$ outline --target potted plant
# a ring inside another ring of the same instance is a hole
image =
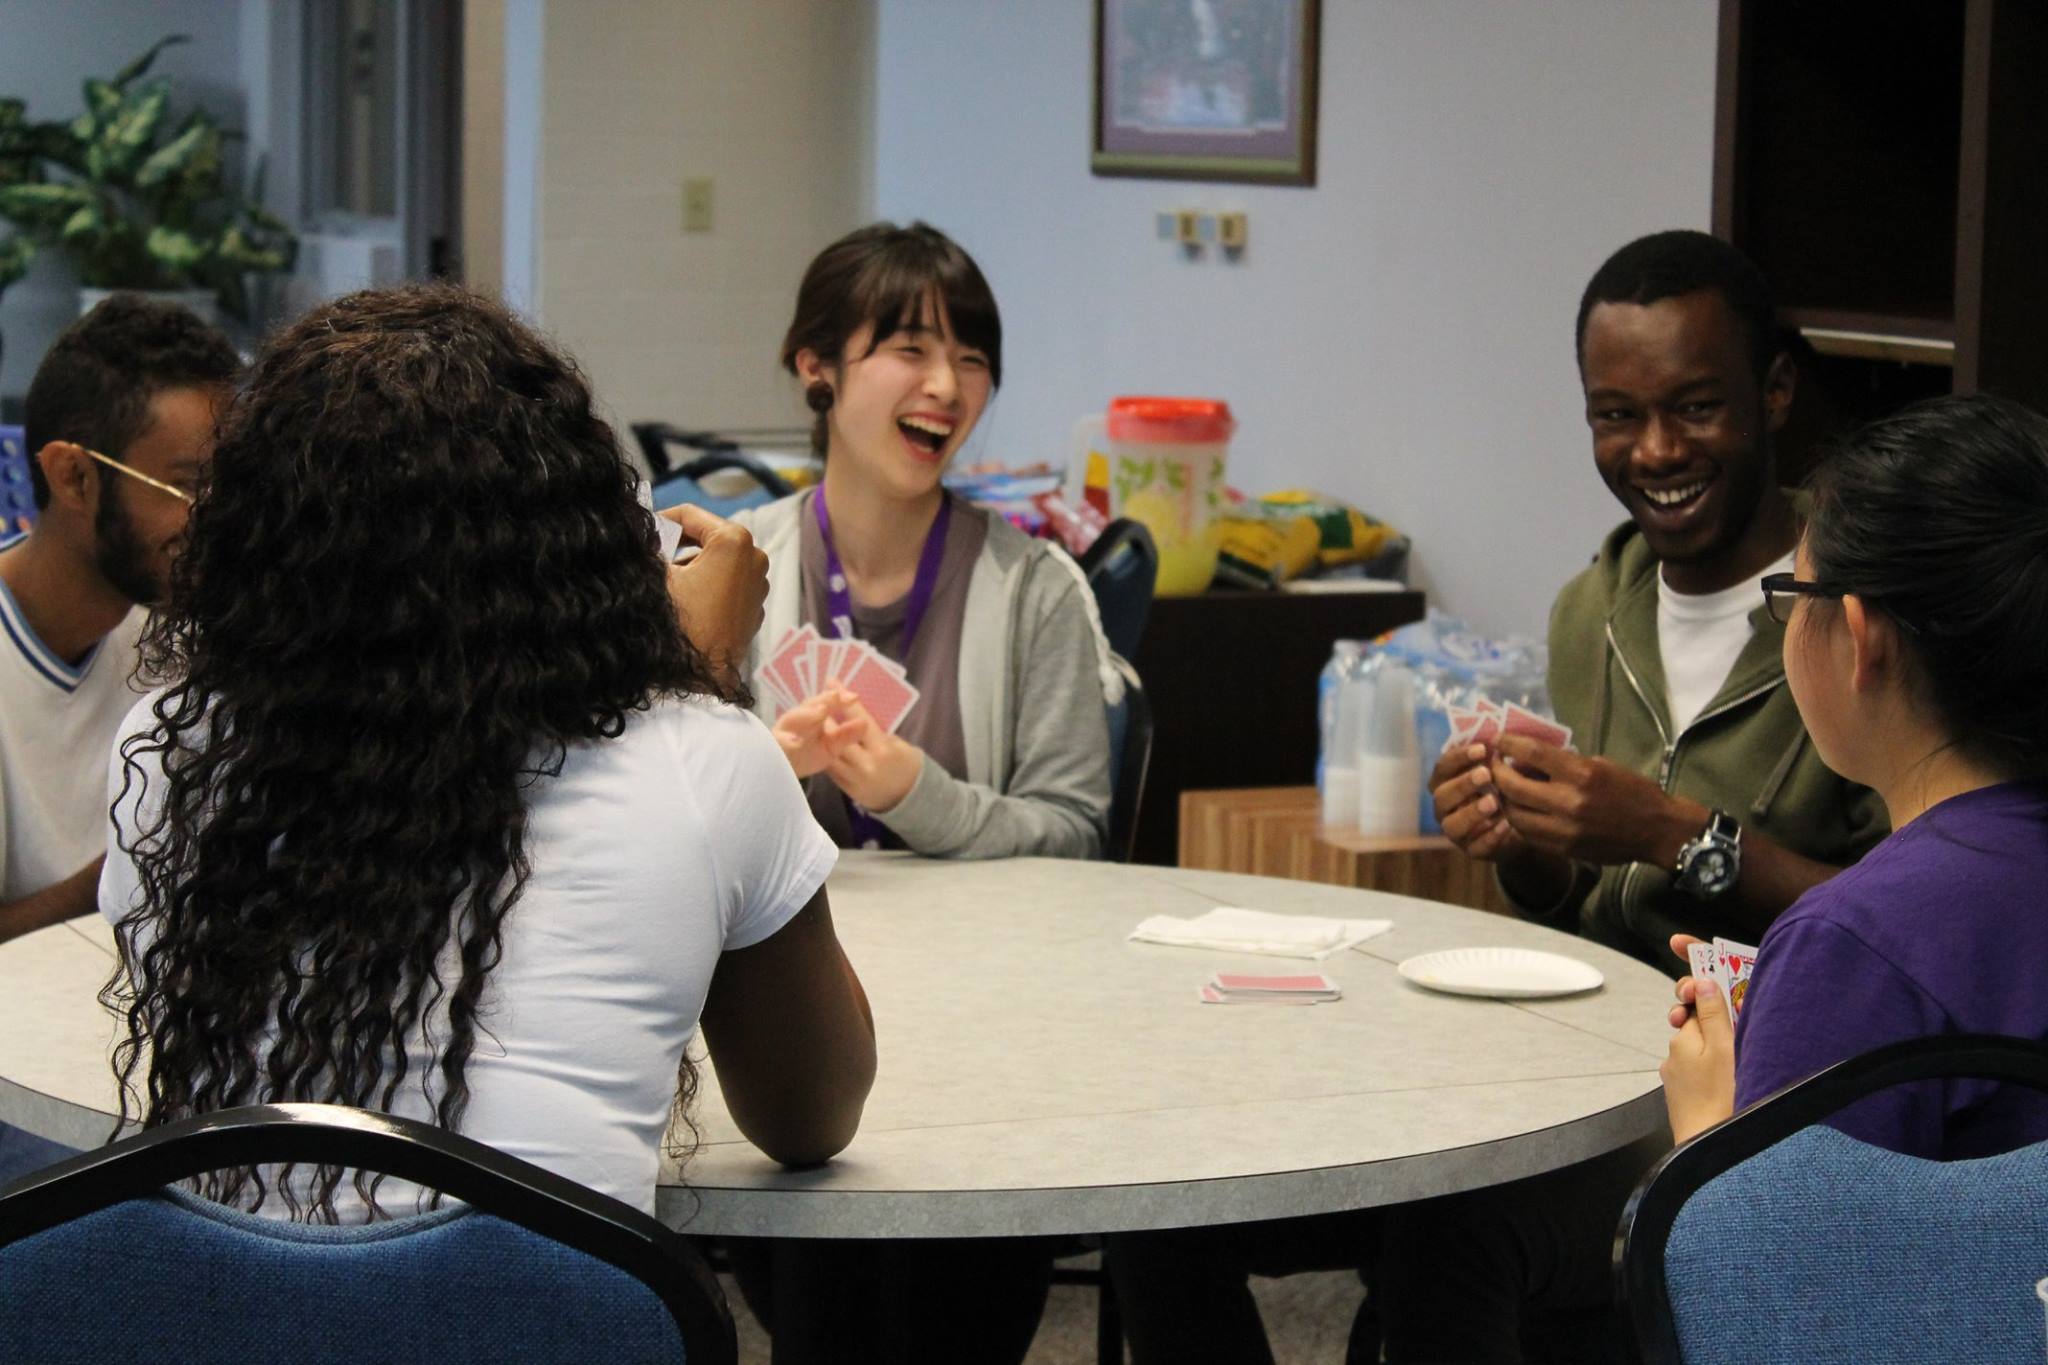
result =
[[[0,190],[35,179],[37,165],[23,102],[17,99],[0,99]],[[0,300],[4,300],[6,290],[25,275],[34,254],[34,245],[28,237],[18,232],[9,231],[0,236]],[[0,335],[0,356],[4,356],[4,335]]]
[[[298,244],[290,228],[263,208],[260,168],[251,193],[245,195],[225,178],[223,148],[233,134],[201,109],[172,123],[170,82],[142,80],[164,48],[189,40],[180,34],[160,41],[110,80],[88,79],[83,84],[84,111],[67,123],[30,123],[19,100],[0,100],[0,220],[13,225],[16,233],[0,243],[0,282],[6,282],[9,259],[18,273],[35,247],[58,249],[75,267],[82,286],[82,308],[113,291],[173,292],[206,312],[213,299],[236,317],[248,320],[247,276],[290,270]]]

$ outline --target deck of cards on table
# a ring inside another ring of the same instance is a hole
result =
[[[808,623],[785,632],[756,675],[757,683],[775,700],[777,716],[821,692],[832,681],[856,695],[877,724],[893,734],[921,695],[908,681],[903,667],[882,655],[865,641],[824,638]]]
[[[1445,751],[1476,742],[1492,747],[1503,734],[1522,735],[1561,749],[1571,747],[1572,730],[1516,703],[1501,704],[1482,698],[1472,707],[1449,706],[1445,709],[1452,730]]]
[[[1201,1003],[1220,1004],[1249,1003],[1285,1004],[1312,1004],[1334,1001],[1341,998],[1341,991],[1333,980],[1320,973],[1288,975],[1254,975],[1219,971],[1198,991]]]
[[[1691,973],[1696,978],[1712,980],[1728,1003],[1731,1019],[1739,1017],[1757,952],[1756,948],[1718,937],[1710,942],[1694,942],[1687,948]]]

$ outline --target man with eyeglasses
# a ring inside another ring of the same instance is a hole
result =
[[[131,681],[146,607],[160,599],[199,477],[210,452],[217,415],[239,370],[240,360],[226,336],[185,310],[128,295],[106,300],[63,332],[42,361],[27,392],[26,429],[37,518],[32,529],[0,546],[0,941],[93,910],[106,833],[109,748],[119,723],[139,697]]]
[[[183,309],[117,295],[68,327],[44,357],[27,394],[26,424],[36,521],[28,532],[0,541],[0,941],[93,911],[106,840],[110,749],[120,723],[137,700],[138,641],[148,606],[161,599],[170,563],[212,444],[217,417],[241,366],[227,336]],[[0,1124],[0,1183],[70,1154],[66,1148]]]

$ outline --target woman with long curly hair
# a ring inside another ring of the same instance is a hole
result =
[[[116,924],[124,965],[108,992],[125,1016],[122,1111],[149,1126],[232,1105],[288,1100],[350,1104],[432,1120],[651,1211],[664,1132],[695,1081],[685,1048],[700,1019],[735,1122],[770,1155],[792,1163],[824,1159],[851,1139],[874,1070],[873,1032],[859,985],[834,936],[822,883],[835,860],[771,734],[744,708],[748,697],[683,634],[650,516],[576,368],[494,303],[449,287],[356,294],[318,309],[276,337],[231,406],[146,655],[172,684],[134,709],[113,755],[114,825],[100,908]],[[329,1221],[375,1214],[377,1182],[328,1169],[217,1175],[209,1192],[227,1201]]]

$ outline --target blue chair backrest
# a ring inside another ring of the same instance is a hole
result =
[[[628,1274],[554,1240],[463,1205],[380,1223],[340,1228],[289,1223],[232,1210],[182,1191],[168,1190],[105,1207],[0,1248],[0,1359],[53,1362],[132,1359],[201,1362],[408,1360],[683,1361],[685,1352],[675,1321],[652,1290]]]
[[[0,426],[0,541],[4,541],[31,525],[36,516],[24,429],[18,426]]]
[[[1665,1285],[1685,1362],[1801,1363],[1966,1360],[2041,1360],[2044,1352],[2044,1313],[2033,1286],[2048,1273],[2048,1143],[1985,1159],[1939,1162],[1898,1155],[1820,1125],[1802,1130],[1707,1182],[1686,1201],[1665,1244]]]

